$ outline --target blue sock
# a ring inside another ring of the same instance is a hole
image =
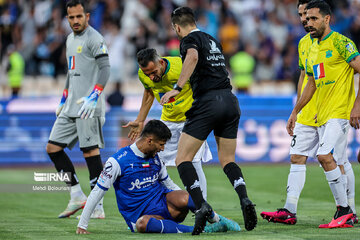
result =
[[[190,195],[189,194],[188,205],[187,206],[190,211],[194,213],[196,210],[195,204],[194,203]]]
[[[150,218],[146,227],[146,232],[149,233],[183,233],[192,232],[193,230],[193,226],[180,225],[173,221],[164,219],[162,220],[158,220],[154,218]]]

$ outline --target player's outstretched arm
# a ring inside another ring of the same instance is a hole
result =
[[[125,125],[121,126],[124,128],[130,127],[130,131],[128,135],[128,139],[129,138],[133,141],[140,136],[142,129],[143,131],[144,123],[153,103],[155,97],[152,90],[150,89],[145,89],[143,95],[142,102],[139,113],[136,120],[130,122]]]
[[[89,195],[78,224],[76,232],[78,234],[90,233],[86,231],[87,229],[89,220],[91,215],[99,201],[103,198],[107,190],[112,186],[115,181],[121,174],[121,169],[118,162],[112,157],[110,157],[105,164],[103,170],[100,175],[97,183]]]
[[[87,229],[90,218],[91,215],[99,201],[103,198],[106,192],[106,191],[102,189],[97,185],[93,188],[93,189],[88,197],[87,201],[84,208],[77,226],[76,234],[86,234],[91,233],[87,231]]]
[[[353,108],[352,109],[350,117],[350,125],[356,129],[359,129],[360,127],[359,120],[360,122],[360,80],[359,83],[359,90],[356,97]],[[356,72],[360,73],[360,56],[357,56],[350,61],[349,64],[355,71]]]
[[[198,61],[198,51],[194,48],[189,48],[187,51],[185,59],[182,68],[177,84],[175,85],[178,87],[164,94],[160,101],[160,104],[163,105],[167,103],[171,97],[173,97],[179,94],[181,90],[184,86],[194,71]]]
[[[297,115],[301,110],[311,99],[316,90],[315,80],[314,80],[313,76],[309,76],[309,79],[300,98],[297,102],[288,120],[287,125],[287,131],[290,136],[293,136],[293,131],[295,127],[295,124],[297,119]]]

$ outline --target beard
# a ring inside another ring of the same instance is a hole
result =
[[[307,22],[302,22],[303,27],[306,32],[310,32],[310,31],[309,27],[306,26]]]
[[[325,31],[325,26],[324,24],[320,26],[319,29],[314,28],[310,27],[309,28],[309,32],[314,31],[316,32],[310,34],[312,38],[321,38],[323,35]]]

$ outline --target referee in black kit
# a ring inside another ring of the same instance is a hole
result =
[[[193,12],[189,7],[180,7],[173,11],[171,17],[173,27],[180,40],[180,52],[183,63],[181,74],[173,90],[166,93],[161,99],[161,105],[165,104],[169,99],[180,93],[187,80],[190,79],[194,101],[192,106],[186,113],[187,120],[179,141],[176,163],[180,177],[184,185],[194,201],[196,208],[194,229],[192,234],[197,235],[202,232],[207,220],[213,213],[211,206],[204,200],[199,186],[197,174],[191,162],[194,156],[211,131],[214,131],[215,138],[217,143],[219,160],[228,178],[239,196],[245,223],[245,228],[249,231],[256,227],[257,221],[255,206],[248,198],[244,179],[241,170],[235,162],[235,154],[237,133],[240,116],[240,110],[237,98],[231,92],[231,85],[225,65],[225,61],[221,46],[213,37],[197,29]]]

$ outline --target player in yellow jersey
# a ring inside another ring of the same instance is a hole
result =
[[[165,57],[161,58],[157,53],[155,49],[143,49],[137,53],[137,58],[139,66],[138,76],[145,89],[143,95],[142,104],[138,115],[135,121],[130,122],[123,127],[131,127],[130,132],[128,137],[132,140],[136,139],[142,131],[144,124],[146,118],[155,98],[159,101],[164,94],[175,87],[181,72],[182,66],[182,62],[180,57]],[[175,160],[177,152],[178,143],[184,124],[186,120],[185,113],[192,105],[193,100],[192,96],[193,92],[188,81],[184,86],[180,94],[173,98],[163,106],[161,120],[168,126],[171,131],[172,135],[171,139],[166,143],[164,151],[159,153],[159,157],[165,162],[166,166],[175,166]],[[213,159],[206,140],[193,159],[193,164],[199,176],[199,184],[205,200],[207,196],[206,183],[206,179],[201,165],[201,161],[206,162]]]
[[[291,142],[290,155],[291,166],[287,184],[287,198],[284,207],[274,212],[262,212],[261,216],[270,222],[289,224],[296,224],[297,220],[296,216],[299,197],[304,186],[306,175],[306,163],[308,157],[315,158],[319,144],[318,125],[315,121],[314,118],[317,113],[316,102],[316,91],[314,96],[298,115],[294,130],[293,138]],[[306,61],[309,49],[314,40],[308,33],[300,41],[298,47],[300,75],[298,85],[297,100],[299,100],[302,92],[308,80],[305,70]],[[341,165],[344,180],[346,183],[348,201],[354,213],[356,212],[354,199],[355,195],[355,178],[351,164],[347,159],[336,159]],[[312,0],[298,0],[298,13],[305,31],[309,32],[307,25],[305,6]],[[353,223],[358,223],[356,214],[354,214]],[[334,157],[337,157],[337,145],[334,150]],[[343,147],[339,145],[341,153]],[[343,141],[346,141],[346,135]]]
[[[346,159],[346,137],[348,132],[350,115],[358,118],[359,100],[354,104],[355,97],[354,84],[354,68],[358,73],[360,70],[360,57],[355,45],[351,40],[340,34],[332,31],[329,24],[331,16],[331,11],[329,6],[325,1],[317,0],[308,3],[306,7],[308,27],[312,38],[317,38],[313,43],[310,48],[306,62],[306,72],[309,77],[308,82],[304,89],[289,118],[287,126],[288,133],[293,136],[297,115],[310,100],[316,91],[315,97],[316,103],[319,138],[319,147],[316,154],[323,168],[336,202],[337,210],[332,221],[328,224],[318,226],[330,228],[341,227],[346,226],[346,222],[353,217],[353,213],[348,203],[345,190],[341,176],[341,172],[334,159],[331,152],[337,145],[337,159]]]

